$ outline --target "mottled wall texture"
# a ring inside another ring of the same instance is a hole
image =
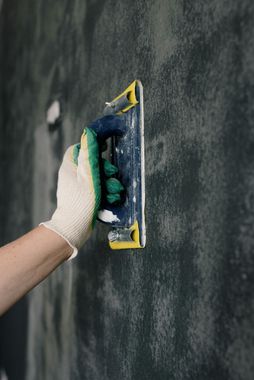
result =
[[[67,146],[78,141],[83,126],[100,114],[105,102],[115,96],[137,77],[143,82],[145,95],[145,119],[147,248],[142,251],[112,252],[107,247],[107,226],[99,225],[77,259],[62,266],[2,319],[2,353],[10,380],[190,380],[253,380],[254,375],[254,0],[142,0],[138,1],[94,0],[4,0],[1,13],[3,58],[1,89],[3,95],[1,145],[4,150],[1,203],[4,208],[0,243],[10,241],[49,217],[54,209],[57,172]],[[62,122],[57,130],[49,131],[45,117],[47,107],[55,100],[60,100],[62,108]]]

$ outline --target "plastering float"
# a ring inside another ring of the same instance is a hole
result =
[[[99,213],[98,219],[103,222],[111,225],[112,229],[108,235],[109,244],[112,249],[120,249],[143,248],[146,243],[145,217],[144,213],[145,205],[145,179],[144,156],[144,118],[143,95],[143,88],[140,80],[135,80],[126,90],[110,102],[107,102],[102,117],[96,120],[89,125],[90,128],[94,129],[101,145],[102,146],[106,139],[111,139],[111,159],[113,164],[118,167],[119,171],[117,177],[121,182],[125,189],[125,195],[121,203],[116,205],[109,205],[104,198],[102,202],[102,208]]]

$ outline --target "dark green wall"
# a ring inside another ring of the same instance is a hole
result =
[[[107,227],[98,224],[93,235],[76,260],[62,267],[29,295],[27,344],[22,347],[26,357],[26,380],[86,379],[95,380],[233,379],[253,380],[254,374],[254,180],[254,4],[252,0],[181,0],[140,1],[64,0],[4,0],[4,107],[5,151],[3,243],[13,239],[51,215],[54,209],[57,171],[66,147],[77,141],[84,125],[100,114],[105,102],[115,96],[135,78],[142,79],[145,93],[146,190],[147,247],[144,251],[112,252],[107,247]],[[45,117],[46,109],[55,98],[61,101],[63,113],[61,126],[54,132],[48,132]],[[9,319],[10,328],[25,312],[24,306]],[[8,352],[10,363],[17,343],[12,337],[12,350]]]

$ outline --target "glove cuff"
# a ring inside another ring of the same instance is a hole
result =
[[[46,221],[48,222],[43,222],[39,224],[40,226],[42,225],[47,228],[56,233],[66,241],[73,250],[73,252],[71,256],[69,257],[67,261],[69,261],[76,257],[78,253],[78,249],[70,242],[68,238],[61,233],[57,228],[52,221]]]

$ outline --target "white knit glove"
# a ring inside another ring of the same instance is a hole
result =
[[[81,138],[81,143],[69,147],[64,156],[63,162],[59,170],[57,194],[57,208],[53,215],[51,220],[41,224],[57,233],[66,240],[73,249],[70,259],[74,258],[77,254],[79,249],[89,237],[95,222],[100,204],[101,195],[98,142],[97,144],[96,132],[86,127]]]

